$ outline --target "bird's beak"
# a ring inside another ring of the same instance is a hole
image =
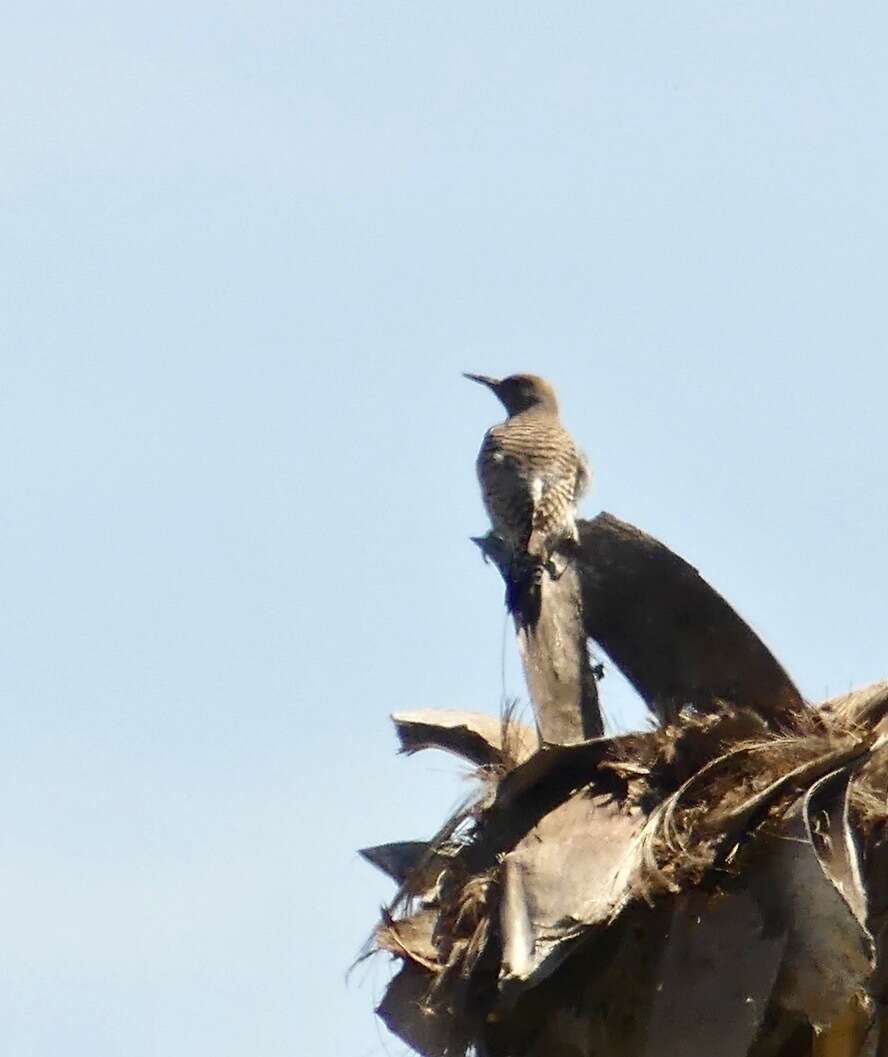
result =
[[[487,387],[496,392],[500,382],[499,380],[490,377],[468,373],[464,373],[464,377]]]

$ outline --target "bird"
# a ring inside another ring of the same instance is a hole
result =
[[[494,533],[502,539],[517,562],[524,561],[535,567],[540,575],[543,568],[553,572],[552,554],[565,544],[577,543],[576,504],[588,485],[591,473],[586,459],[560,420],[557,396],[551,384],[535,374],[516,374],[500,379],[466,373],[464,377],[487,387],[497,396],[507,412],[507,420],[487,430],[478,455],[476,466],[483,499]]]

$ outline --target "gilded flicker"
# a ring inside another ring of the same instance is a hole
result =
[[[540,565],[548,563],[553,550],[559,542],[577,539],[575,516],[576,502],[588,483],[589,471],[584,457],[560,421],[556,393],[548,382],[536,375],[518,374],[500,380],[467,373],[467,378],[491,388],[509,413],[506,421],[491,428],[486,434],[477,459],[477,469],[484,503],[495,533],[505,541],[516,557],[525,554]]]

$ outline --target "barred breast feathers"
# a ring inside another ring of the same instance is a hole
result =
[[[483,376],[469,375],[471,379],[492,389],[507,409],[509,418],[486,432],[477,461],[477,469],[484,503],[495,531],[514,547],[546,562],[560,539],[577,538],[575,503],[587,486],[590,476],[587,462],[558,417],[557,399],[550,384],[534,375],[514,375],[500,381]]]

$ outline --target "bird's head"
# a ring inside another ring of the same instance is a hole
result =
[[[537,408],[558,414],[557,398],[553,387],[541,377],[531,374],[515,374],[499,380],[485,376],[466,373],[465,377],[486,386],[496,394],[510,416],[532,409]]]

